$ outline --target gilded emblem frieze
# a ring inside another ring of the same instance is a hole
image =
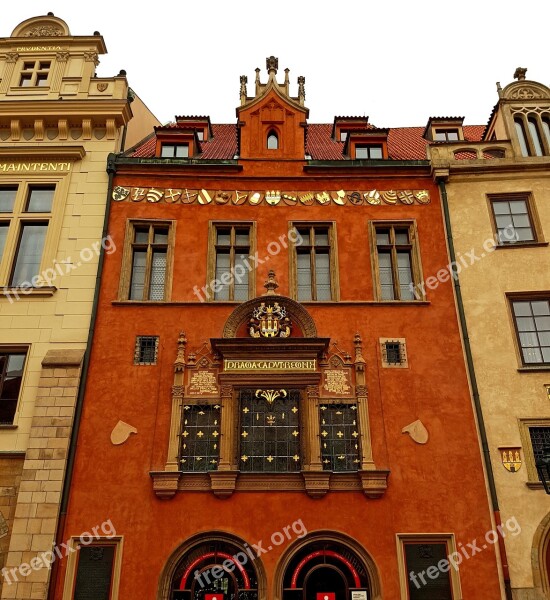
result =
[[[352,190],[324,191],[289,191],[273,190],[259,191],[191,189],[181,188],[133,187],[129,188],[118,186],[113,190],[112,199],[117,202],[123,201],[176,204],[227,205],[239,205],[248,204],[254,206],[265,204],[272,206],[290,206],[335,205],[339,206],[350,205],[356,206],[363,205],[425,205],[431,203],[430,190],[379,190],[375,189],[364,191]]]

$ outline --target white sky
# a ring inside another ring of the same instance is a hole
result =
[[[290,69],[291,95],[297,95],[297,76],[306,76],[306,105],[310,110],[309,123],[332,122],[335,115],[369,115],[370,122],[380,127],[424,126],[429,116],[466,116],[465,124],[485,124],[497,99],[496,82],[510,83],[516,66],[528,67],[527,78],[550,85],[548,62],[548,27],[550,8],[549,0],[531,0],[525,4],[504,0],[438,0],[330,0],[280,0],[269,2],[246,0],[163,0],[151,1],[91,0],[85,3],[74,0],[2,0],[0,37],[7,37],[22,20],[51,12],[66,21],[73,35],[90,35],[97,30],[103,35],[109,53],[100,58],[97,76],[110,77],[125,68],[130,85],[162,123],[173,119],[175,115],[210,115],[213,123],[234,123],[239,99],[239,75],[248,75],[248,95],[253,95],[254,69],[260,67],[262,81],[266,81],[265,58],[273,54],[279,58],[278,80],[283,81],[285,67]]]

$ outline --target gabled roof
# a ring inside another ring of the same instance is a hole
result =
[[[388,154],[390,159],[397,160],[427,160],[426,146],[430,143],[423,138],[424,127],[402,127],[400,128],[389,128],[388,139]],[[343,154],[344,142],[334,140],[332,136],[333,123],[324,124],[308,124],[306,131],[306,144],[305,153],[315,160],[346,160],[350,158]],[[224,160],[233,158],[237,152],[237,124],[212,124],[213,136],[210,140],[201,142],[202,152],[198,158]],[[146,158],[155,156],[156,137],[153,134],[125,153],[126,156]],[[481,141],[485,126],[481,125],[463,126],[465,141]],[[172,123],[165,127],[185,128],[185,124]]]

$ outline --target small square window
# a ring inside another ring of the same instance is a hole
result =
[[[382,359],[382,366],[388,368],[408,368],[408,363],[405,339],[403,338],[380,338],[380,342]]]
[[[159,336],[137,336],[136,341],[134,359],[134,364],[139,365],[153,365],[157,363]]]

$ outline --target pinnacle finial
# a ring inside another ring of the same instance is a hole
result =
[[[266,66],[268,73],[272,72],[276,75],[278,68],[278,58],[274,56],[271,56],[266,58]]]
[[[515,71],[513,77],[519,81],[522,81],[526,79],[526,76],[527,68],[518,67]]]
[[[276,280],[275,272],[271,269],[268,273],[268,279],[265,281],[264,286],[267,290],[264,295],[274,295],[276,294],[275,290],[279,287],[279,285]]]

